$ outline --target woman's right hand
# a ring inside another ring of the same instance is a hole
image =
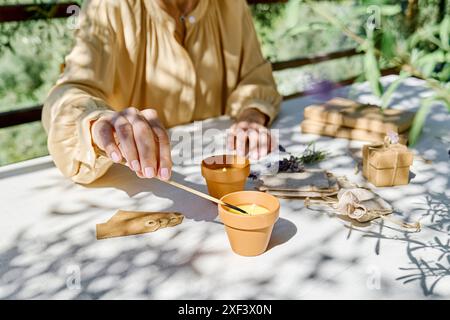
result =
[[[119,163],[125,160],[128,167],[134,171],[140,178],[152,178],[157,176],[161,179],[166,180],[170,180],[172,165],[169,136],[158,117],[156,110],[151,109],[139,110],[135,108],[128,108],[122,111],[103,116],[98,119],[92,124],[91,128],[93,140],[97,147],[106,153],[109,158],[115,162]]]

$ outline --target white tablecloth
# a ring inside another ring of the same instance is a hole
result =
[[[306,209],[300,200],[281,200],[280,220],[276,224],[268,251],[263,255],[251,258],[238,256],[231,251],[224,229],[217,216],[216,207],[211,203],[157,181],[136,179],[125,167],[113,167],[105,178],[88,187],[75,184],[61,176],[48,157],[0,168],[0,299],[28,298],[77,299],[103,298],[198,299],[203,298],[246,299],[250,298],[273,299],[293,299],[316,298],[333,299],[450,298],[450,186],[449,182],[450,114],[443,106],[436,105],[428,118],[422,138],[413,150],[433,163],[427,163],[416,158],[412,170],[415,176],[409,185],[375,190],[395,207],[397,217],[412,221],[419,219],[424,227],[420,233],[409,233],[385,223],[376,222],[369,226],[354,226],[325,212]],[[327,149],[332,155],[320,167],[359,183],[364,182],[360,173],[355,175],[355,152],[364,143],[302,134],[299,125],[303,115],[303,107],[317,100],[313,97],[305,97],[284,102],[281,113],[274,126],[280,129],[281,144],[293,153],[302,151],[308,142],[315,140],[318,148]],[[179,211],[187,217],[181,225],[149,234],[97,241],[95,237],[95,225],[110,218],[119,208],[150,211]],[[421,98],[431,94],[420,80],[408,79],[394,97],[394,107],[417,110]],[[175,167],[174,179],[206,192],[198,163],[185,163]],[[347,95],[364,102],[377,102],[364,83],[349,91],[348,87],[336,90],[333,95]],[[227,117],[204,121],[203,128],[226,128],[230,123]],[[194,125],[187,125],[171,130],[175,132],[193,133]],[[391,76],[383,79],[385,84],[396,78]]]

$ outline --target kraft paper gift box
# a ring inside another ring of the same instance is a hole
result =
[[[304,118],[311,121],[329,124],[341,127],[363,130],[384,135],[389,132],[402,133],[407,131],[411,127],[415,113],[413,112],[395,109],[388,109],[382,110],[379,106],[364,104],[348,99],[338,97],[330,100],[323,104],[310,105],[304,109]]]
[[[363,176],[371,183],[377,187],[404,185],[409,184],[409,169],[413,162],[413,153],[405,146],[397,143],[393,144],[386,143],[380,144],[365,145],[363,148]]]

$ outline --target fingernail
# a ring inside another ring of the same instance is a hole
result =
[[[138,172],[136,171],[140,171],[140,164],[138,160],[133,160],[131,164],[131,166],[132,170]]]
[[[121,159],[117,152],[113,151],[115,152],[110,153],[112,154],[110,155],[112,160],[117,163],[120,162]]]
[[[155,177],[155,169],[151,167],[148,167],[144,169],[145,176],[148,178],[152,178]]]
[[[169,169],[165,168],[161,168],[160,171],[160,177],[164,180],[169,180],[170,176]]]

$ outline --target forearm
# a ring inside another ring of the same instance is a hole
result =
[[[112,163],[110,160],[97,154],[93,146],[90,131],[90,126],[93,121],[105,114],[112,112],[103,100],[96,97],[92,96],[82,89],[70,85],[62,85],[54,88],[45,102],[42,117],[44,127],[48,134],[48,149],[56,165],[64,175],[79,183],[90,183],[105,173]]]
[[[267,116],[265,125],[270,125],[276,117],[278,113],[281,101],[281,97],[277,90],[275,81],[273,77],[271,63],[265,59],[262,53],[253,24],[253,21],[248,7],[246,7],[242,18],[243,22],[242,29],[243,38],[242,36],[241,64],[238,73],[238,82],[236,86],[229,96],[227,107],[228,113],[235,118],[239,118],[242,112],[248,109],[255,109]],[[242,5],[247,6],[243,1]]]

